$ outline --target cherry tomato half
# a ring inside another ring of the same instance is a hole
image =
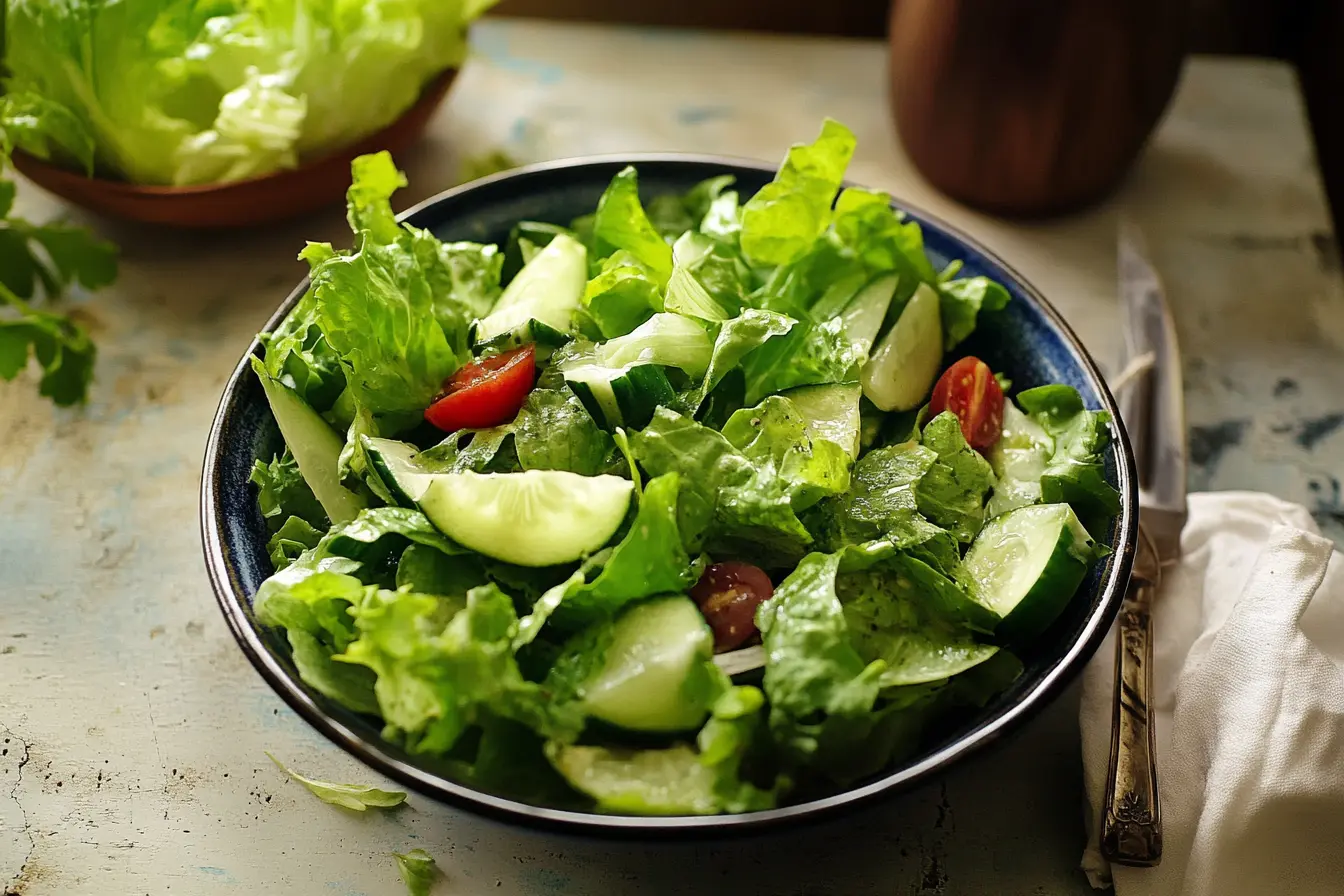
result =
[[[959,360],[946,370],[935,384],[930,401],[930,417],[949,409],[957,416],[965,439],[971,447],[984,452],[1002,436],[1004,394],[988,365],[972,355]]]
[[[474,429],[491,427],[513,420],[534,385],[536,371],[534,345],[529,345],[465,365],[444,382],[442,394],[425,410],[425,418],[433,425],[447,433],[467,428]]]
[[[719,653],[739,647],[756,633],[755,616],[757,607],[773,595],[773,586],[768,576],[756,566],[740,562],[725,562],[710,565],[689,592],[714,632],[715,653]]]

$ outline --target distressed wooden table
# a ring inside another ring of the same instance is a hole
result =
[[[125,249],[121,281],[85,306],[102,349],[92,401],[84,411],[57,411],[37,399],[31,380],[0,386],[0,885],[25,896],[153,894],[394,894],[400,889],[389,852],[425,847],[447,872],[442,894],[982,894],[1082,894],[1087,888],[1076,864],[1082,847],[1076,695],[1066,696],[1004,748],[963,765],[939,782],[852,820],[755,841],[648,848],[562,840],[504,828],[417,798],[399,812],[359,816],[320,803],[265,760],[266,749],[317,778],[374,782],[377,777],[306,727],[256,676],[226,632],[203,573],[195,516],[205,432],[224,381],[250,336],[303,273],[294,257],[304,239],[347,239],[336,212],[264,232],[208,237],[92,222]],[[696,150],[777,159],[789,142],[813,136],[824,114],[846,121],[860,137],[853,177],[936,212],[983,240],[1041,288],[1110,368],[1117,355],[1114,255],[1116,217],[1122,208],[1146,229],[1176,310],[1186,357],[1194,488],[1258,488],[1307,504],[1336,535],[1344,518],[1338,475],[1344,468],[1344,289],[1297,86],[1290,69],[1271,62],[1192,60],[1173,108],[1131,181],[1107,207],[1065,221],[1027,226],[994,221],[948,203],[922,184],[898,149],[886,110],[884,48],[876,43],[489,22],[475,32],[476,53],[422,147],[401,161],[412,174],[404,205],[451,184],[465,159],[501,147],[522,161],[603,151]],[[61,209],[30,188],[21,201],[34,217]]]

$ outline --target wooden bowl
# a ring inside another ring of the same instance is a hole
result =
[[[414,143],[424,133],[430,119],[444,99],[457,71],[451,68],[430,82],[414,105],[389,126],[332,154],[302,162],[299,167],[249,179],[217,184],[181,186],[138,185],[115,180],[89,177],[16,151],[12,154],[15,168],[33,182],[70,203],[113,218],[187,228],[233,228],[272,223],[300,216],[341,200],[350,184],[350,163],[358,155],[384,150],[397,154]]]

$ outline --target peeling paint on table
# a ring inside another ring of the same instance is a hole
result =
[[[413,796],[405,809],[357,815],[320,803],[266,760],[264,750],[313,777],[389,785],[309,729],[258,678],[232,642],[212,600],[200,559],[195,505],[205,433],[224,381],[250,336],[304,272],[293,256],[306,239],[346,239],[339,209],[300,222],[250,233],[207,236],[93,222],[125,250],[120,284],[79,306],[102,347],[92,401],[85,411],[57,411],[36,398],[32,380],[0,386],[0,887],[23,896],[154,894],[394,894],[402,891],[390,853],[422,846],[447,873],[438,893],[534,896],[605,894],[1081,894],[1089,891],[1076,866],[1082,843],[1075,693],[1068,694],[1013,740],[901,799],[820,828],[746,841],[636,847],[561,839],[500,827]],[[448,185],[463,161],[500,148],[523,161],[596,152],[690,150],[778,159],[788,142],[812,136],[825,114],[849,123],[860,139],[852,176],[930,210],[980,238],[1042,289],[1109,369],[1118,355],[1114,249],[1119,210],[1141,223],[1167,284],[1186,352],[1193,488],[1260,488],[1309,505],[1334,536],[1344,532],[1344,287],[1296,83],[1286,65],[1198,58],[1190,64],[1172,110],[1123,192],[1101,209],[1054,223],[1010,224],[970,212],[937,195],[915,175],[896,145],[887,110],[884,45],[871,42],[512,23],[478,27],[473,58],[422,145],[399,160],[411,173],[404,206]],[[24,186],[19,202],[34,217],[61,210],[50,198]]]

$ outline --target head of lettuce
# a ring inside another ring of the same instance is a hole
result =
[[[9,0],[5,24],[5,95],[0,98],[0,124],[7,144],[37,157],[86,171],[142,184],[182,185],[216,183],[260,176],[339,149],[390,124],[415,102],[428,81],[466,58],[466,27],[495,0]]]

